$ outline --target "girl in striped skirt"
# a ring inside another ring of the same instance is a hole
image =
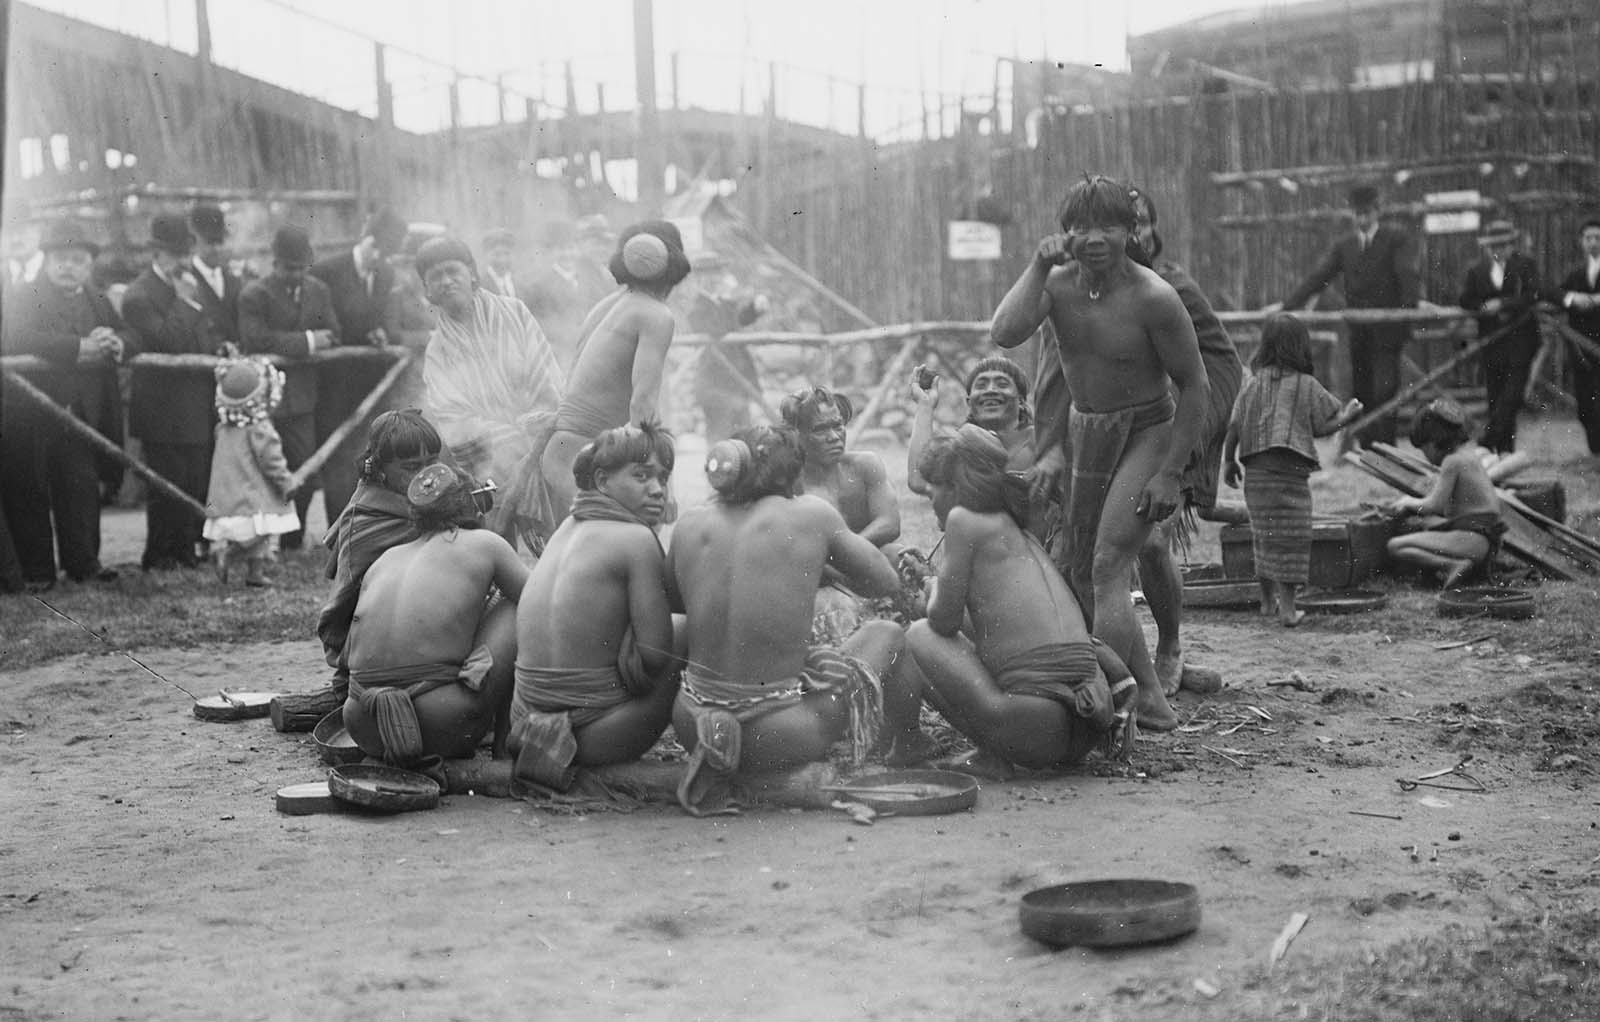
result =
[[[1235,403],[1224,442],[1224,481],[1237,489],[1243,464],[1244,495],[1251,522],[1255,568],[1261,591],[1261,613],[1267,616],[1275,614],[1286,628],[1298,625],[1305,615],[1295,607],[1297,591],[1308,582],[1312,531],[1312,502],[1308,476],[1318,467],[1314,438],[1332,434],[1362,413],[1362,403],[1354,398],[1342,406],[1314,377],[1309,333],[1305,325],[1291,314],[1277,312],[1264,321],[1259,346],[1250,364],[1254,375],[1246,382]]]

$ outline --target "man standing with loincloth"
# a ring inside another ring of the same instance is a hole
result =
[[[944,548],[925,619],[911,624],[907,642],[917,670],[909,673],[920,694],[977,745],[982,762],[968,762],[980,772],[1005,775],[1013,763],[1035,769],[1077,763],[1122,727],[1124,751],[1132,726],[1131,708],[1137,687],[1123,663],[1102,643],[1090,638],[1080,607],[1041,543],[1025,530],[1029,506],[1028,483],[1007,471],[1007,450],[993,433],[969,423],[928,443],[919,467],[929,486],[936,518],[944,532]],[[972,639],[959,631],[970,614]]]
[[[1065,541],[1069,544],[1070,582],[1099,637],[1127,664],[1140,684],[1138,721],[1153,730],[1170,730],[1178,721],[1165,696],[1133,612],[1130,570],[1153,525],[1171,515],[1178,506],[1181,474],[1192,447],[1173,438],[1198,436],[1204,418],[1209,390],[1192,323],[1179,296],[1159,275],[1128,258],[1127,243],[1136,225],[1136,213],[1127,186],[1098,175],[1073,186],[1062,207],[1060,222],[1065,233],[1043,238],[1027,268],[997,308],[991,331],[995,344],[1008,348],[1024,343],[1048,318],[1059,341],[1058,350],[1073,403],[1068,429],[1070,472],[1063,491]]]
[[[609,266],[621,288],[594,305],[581,329],[569,386],[557,414],[554,433],[543,455],[542,467],[557,523],[565,516],[576,492],[572,472],[579,450],[602,431],[632,422],[656,421],[666,355],[673,338],[676,322],[665,302],[672,289],[688,275],[690,268],[677,227],[665,221],[646,221],[625,230]]]
[[[655,532],[665,509],[666,485],[674,464],[673,435],[644,423],[605,431],[581,451],[575,467],[578,494],[569,517],[554,534],[531,575],[518,610],[518,652],[509,749],[517,758],[516,776],[559,791],[570,788],[578,768],[635,761],[657,741],[670,722],[677,686],[672,670],[673,623],[668,599],[665,555]]]
[[[504,756],[513,678],[516,635],[515,605],[529,574],[508,542],[487,529],[461,527],[458,522],[475,511],[471,477],[446,465],[432,465],[414,476],[407,493],[419,538],[384,551],[366,573],[344,648],[350,681],[343,716],[352,737],[366,754],[400,766],[415,765],[434,757],[471,759],[486,733],[494,727],[494,757]],[[496,590],[506,598],[485,611],[486,602]]]
[[[894,670],[905,641],[899,626],[887,621],[868,621],[837,649],[810,645],[813,601],[825,567],[833,567],[857,591],[874,597],[893,594],[899,581],[883,554],[849,528],[837,510],[815,495],[793,495],[803,459],[793,430],[756,426],[712,447],[706,473],[720,500],[686,514],[676,527],[669,556],[669,577],[687,613],[688,663],[673,719],[675,731],[692,756],[678,794],[681,805],[696,815],[727,809],[728,785],[739,772],[773,771],[825,759],[832,743],[848,736],[858,763],[873,746],[878,716],[885,716],[894,747],[918,743],[918,701]]]

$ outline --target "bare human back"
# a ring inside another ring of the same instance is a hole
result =
[[[428,663],[461,663],[471,650],[491,585],[514,600],[521,592],[529,574],[507,541],[487,529],[455,529],[434,533],[384,552],[365,575],[347,645],[349,666],[358,670]]]

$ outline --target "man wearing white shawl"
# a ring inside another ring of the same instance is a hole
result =
[[[453,454],[457,464],[481,482],[492,480],[507,489],[488,521],[491,528],[510,539],[520,530],[535,548],[554,526],[538,465],[566,385],[563,373],[539,324],[521,301],[488,293],[478,286],[476,264],[468,247],[458,239],[446,237],[429,241],[418,251],[416,263],[429,302],[439,309],[438,323],[427,349],[423,371],[426,413]]]

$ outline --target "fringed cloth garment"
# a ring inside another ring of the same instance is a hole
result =
[[[1172,421],[1177,406],[1169,392],[1149,402],[1112,412],[1084,412],[1074,405],[1070,412],[1067,440],[1071,468],[1064,497],[1063,532],[1066,575],[1089,622],[1094,620],[1092,569],[1095,547],[1110,485],[1134,435]],[[1135,508],[1120,509],[1132,514]]]
[[[609,711],[631,699],[644,696],[666,680],[667,670],[653,677],[646,668],[631,626],[623,634],[616,664],[590,668],[515,667],[516,684],[510,714],[512,732],[518,736],[519,750],[513,772],[514,778],[562,793],[569,789],[576,777],[577,731],[604,717]],[[612,497],[593,491],[581,491],[573,501],[572,518],[577,522],[604,521],[633,524],[655,533],[649,525]]]
[[[487,647],[476,647],[463,664],[431,663],[373,669],[351,670],[347,704],[354,703],[374,718],[382,745],[380,756],[387,763],[403,766],[417,762],[427,755],[413,700],[427,693],[450,684],[459,683],[476,692],[494,663],[493,656]]]
[[[520,526],[527,525],[543,537],[551,531],[549,502],[539,467],[565,387],[564,375],[541,328],[522,302],[476,290],[470,319],[466,324],[441,314],[424,359],[425,407],[429,419],[456,454],[459,466],[480,481],[494,478],[506,495],[491,514],[489,525],[496,532],[514,540]]]
[[[1313,525],[1313,505],[1308,477],[1316,465],[1300,454],[1285,448],[1273,447],[1242,459],[1244,473],[1243,492],[1250,519],[1255,573],[1257,578],[1295,585],[1307,584],[1309,578]]]
[[[1048,644],[1010,658],[996,673],[996,684],[1007,694],[1044,698],[1060,703],[1067,711],[1068,737],[1057,763],[1064,766],[1078,763],[1098,747],[1112,757],[1122,750],[1117,748],[1119,734],[1130,737],[1137,684],[1130,676],[1107,682],[1092,641]]]
[[[799,674],[792,679],[756,684],[711,678],[690,668],[685,674],[678,702],[694,718],[697,742],[678,790],[679,805],[694,816],[736,811],[729,786],[740,765],[743,726],[781,709],[799,705],[804,695],[820,693],[849,701],[848,737],[853,764],[861,765],[875,743],[882,718],[882,687],[877,675],[865,662],[830,648],[820,647],[809,650]]]

